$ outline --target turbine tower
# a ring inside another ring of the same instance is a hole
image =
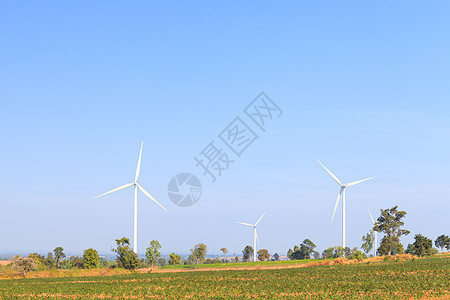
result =
[[[252,224],[240,222],[235,222],[244,225],[253,227],[254,232],[253,245],[254,243],[253,251],[254,249],[253,256],[253,261],[256,261],[256,241],[257,243],[257,240],[259,245],[259,240],[258,238],[256,229],[258,224],[266,213],[264,213],[258,220],[255,224]]]
[[[346,230],[345,225],[346,227],[345,220],[345,200],[346,200],[345,196],[346,188],[374,178],[375,177],[372,177],[357,181],[345,184],[342,184],[336,176],[330,171],[318,160],[317,160],[319,163],[331,176],[339,185],[340,187],[340,191],[337,198],[334,209],[331,222],[333,222],[334,216],[341,197],[341,195],[343,199],[342,204],[342,216],[343,214],[342,221],[342,247],[345,248],[346,246]]]
[[[142,156],[143,140],[142,142],[139,157],[136,171],[135,178],[133,183],[126,184],[119,187],[97,196],[95,198],[101,197],[101,196],[121,190],[127,188],[131,186],[134,186],[134,235],[133,246],[133,250],[137,255],[137,191],[138,189],[142,191],[146,196],[152,200],[162,208],[166,211],[168,210],[164,207],[152,196],[141,186],[138,183],[138,179],[140,171],[141,157]]]
[[[373,231],[375,235],[374,246],[374,257],[378,255],[376,253],[377,249],[377,232],[372,230]],[[374,220],[370,212],[370,210],[368,210],[370,217],[372,221],[372,222],[374,226],[376,222]]]

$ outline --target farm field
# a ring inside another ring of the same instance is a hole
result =
[[[0,299],[94,299],[98,298],[115,299],[231,299],[242,298],[287,299],[426,299],[450,295],[450,256],[435,256],[430,258],[400,261],[393,260],[385,262],[278,269],[204,271],[200,272],[144,273],[97,277],[76,277],[6,280],[0,280]]]

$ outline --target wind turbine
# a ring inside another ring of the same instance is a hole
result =
[[[119,187],[97,196],[95,198],[101,197],[101,196],[121,190],[127,188],[131,186],[134,186],[134,231],[133,250],[136,254],[137,252],[137,189],[141,190],[144,194],[145,195],[152,200],[162,208],[166,211],[168,210],[160,204],[157,200],[146,191],[143,187],[138,184],[138,179],[140,171],[141,157],[142,156],[143,140],[142,142],[139,156],[135,177],[134,182],[127,184],[123,185]]]
[[[375,236],[374,245],[374,256],[377,256],[376,252],[377,250],[377,233],[378,232],[374,231]],[[370,210],[368,210],[370,217],[373,223],[374,226],[376,222],[374,220],[370,212]],[[372,230],[373,232],[373,229]]]
[[[339,201],[342,195],[343,200],[342,203],[342,215],[343,213],[342,222],[342,247],[344,248],[346,247],[345,220],[345,196],[346,188],[374,178],[374,177],[367,178],[362,180],[356,181],[350,183],[344,184],[342,184],[336,176],[330,171],[318,160],[317,160],[319,163],[331,176],[339,185],[340,187],[340,191],[335,205],[331,222],[333,222],[334,217]]]
[[[258,238],[256,229],[258,224],[266,213],[266,211],[258,220],[255,224],[244,223],[242,222],[235,222],[244,225],[253,227],[254,231],[254,244],[253,251],[254,249],[253,257],[253,261],[256,261],[256,242],[257,240],[259,245],[259,240]]]

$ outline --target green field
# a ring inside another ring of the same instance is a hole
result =
[[[281,261],[265,261],[247,262],[229,263],[223,264],[225,263],[207,264],[198,264],[197,267],[199,269],[207,269],[211,268],[215,269],[226,268],[241,268],[250,267],[265,266],[263,267],[271,266],[300,265],[312,262],[316,260],[283,260]],[[194,265],[190,264],[191,265],[166,265],[159,268],[164,269],[194,269]]]
[[[98,298],[121,299],[225,299],[248,298],[281,299],[417,299],[450,295],[450,256],[435,256],[430,258],[401,261],[394,260],[387,262],[282,269],[248,270],[226,270],[193,272],[132,274],[106,277],[79,277],[11,280],[0,280],[0,299],[29,299],[33,298],[52,299],[94,299]]]

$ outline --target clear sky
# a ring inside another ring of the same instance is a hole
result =
[[[308,238],[318,245],[318,250],[341,244],[341,206],[332,224],[331,217],[339,187],[315,160],[320,160],[344,182],[371,177],[375,179],[347,189],[347,245],[361,246],[361,236],[369,231],[371,223],[367,210],[377,217],[379,210],[397,205],[407,213],[404,227],[412,232],[402,240],[405,245],[412,242],[414,234],[421,233],[433,239],[442,234],[449,234],[450,113],[450,3],[446,1],[289,1],[285,2],[253,1],[181,1],[177,3],[141,1],[127,2],[95,1],[32,1],[18,2],[4,1],[0,6],[0,139],[0,251],[48,252],[60,245],[68,252],[78,252],[91,247],[108,254],[116,238],[133,236],[133,193],[132,188],[96,199],[96,195],[133,181],[141,141],[144,140],[140,184],[167,208],[166,213],[142,194],[138,194],[139,251],[141,255],[152,239],[160,240],[163,253],[186,253],[198,242],[206,243],[210,253],[219,253],[220,247],[227,247],[231,253],[240,253],[245,246],[252,243],[252,229],[235,223],[239,221],[253,223],[266,211],[258,229],[261,247],[284,255],[288,249]],[[220,143],[218,135],[238,116],[253,127],[243,110],[263,90],[283,111],[283,115],[269,123],[265,132],[253,126],[258,137],[214,184],[195,165],[194,158],[212,141]],[[201,200],[187,209],[176,206],[168,199],[167,188],[170,178],[181,172],[194,173],[204,185]]]

